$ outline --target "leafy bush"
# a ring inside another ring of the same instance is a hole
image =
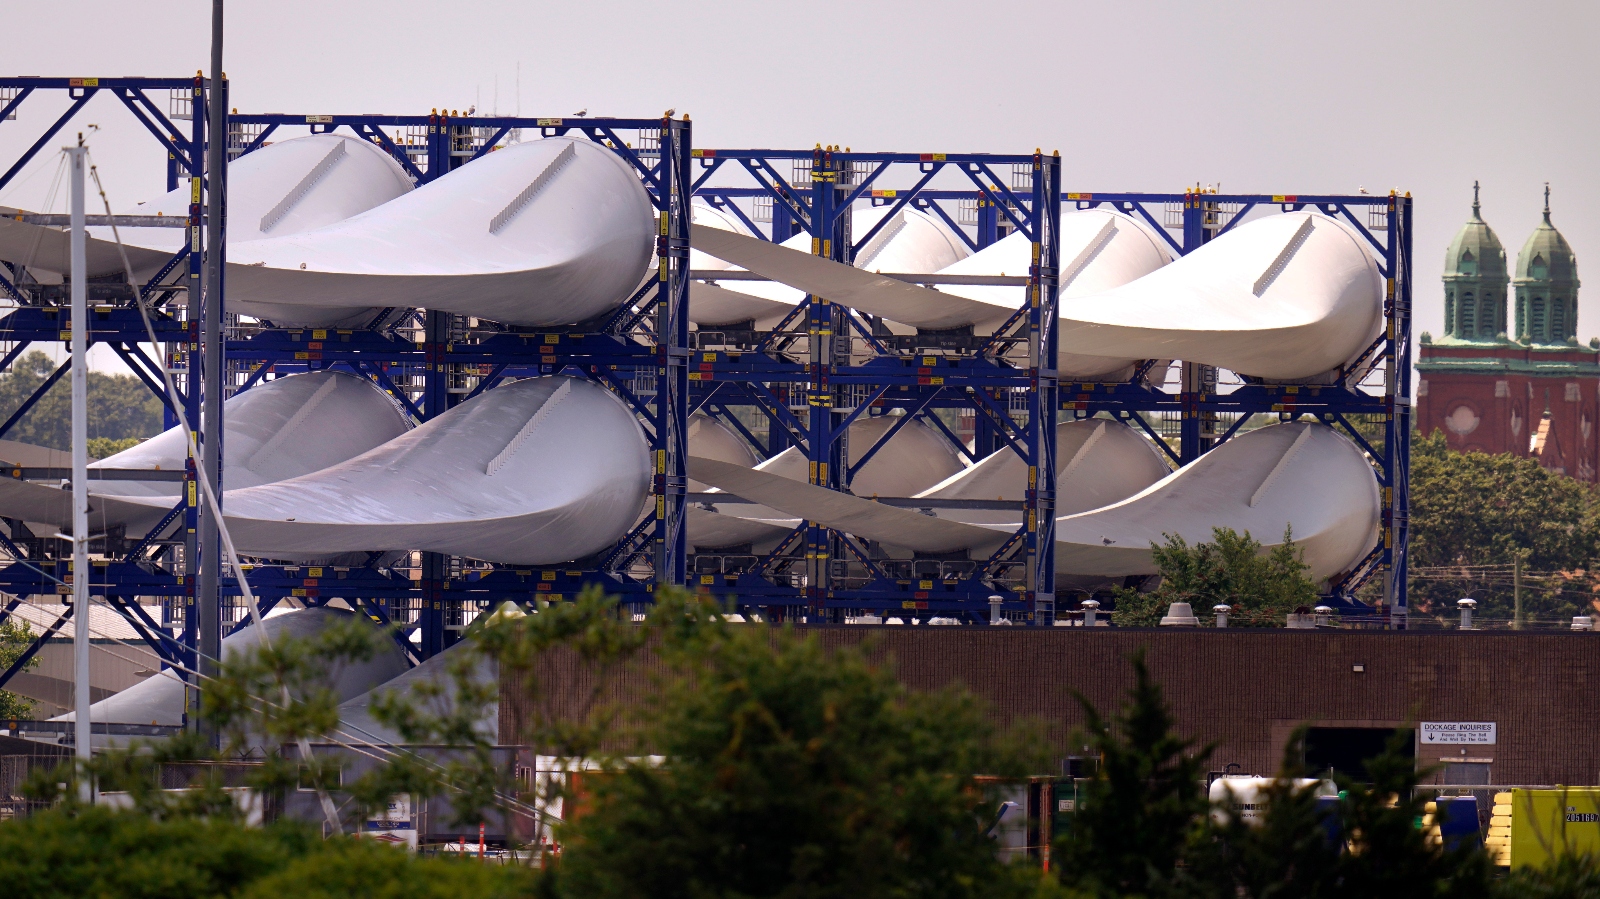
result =
[[[1147,594],[1124,588],[1116,589],[1113,622],[1121,626],[1157,626],[1172,602],[1188,602],[1197,616],[1204,617],[1219,603],[1231,606],[1229,626],[1282,626],[1287,614],[1302,606],[1316,606],[1319,591],[1287,529],[1282,543],[1263,555],[1261,544],[1247,532],[1241,535],[1229,528],[1215,528],[1212,542],[1190,545],[1181,537],[1168,534],[1165,546],[1152,545],[1152,553],[1161,579],[1157,589]]]

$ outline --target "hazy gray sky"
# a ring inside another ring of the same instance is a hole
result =
[[[821,141],[872,150],[1021,152],[1060,149],[1069,189],[1177,191],[1198,182],[1243,192],[1336,192],[1409,190],[1417,199],[1418,328],[1441,332],[1443,250],[1469,211],[1472,180],[1482,180],[1484,213],[1513,256],[1539,219],[1543,182],[1551,181],[1555,220],[1594,282],[1581,291],[1580,339],[1600,334],[1600,183],[1595,152],[1600,126],[1600,6],[1590,3],[1390,2],[946,2],[896,3],[823,0],[805,4],[591,1],[583,3],[237,0],[229,4],[226,66],[240,111],[425,113],[430,107],[491,106],[508,113],[516,104],[518,62],[522,114],[656,116],[669,106],[692,115],[699,147],[809,147]],[[120,2],[10,0],[5,17],[7,75],[188,75],[206,63],[210,3],[203,0]],[[112,98],[100,97],[84,117],[103,126],[95,154],[119,206],[162,192],[161,154]],[[0,156],[8,158],[37,135],[50,104],[29,102],[18,121],[0,123]],[[0,203],[37,206],[56,168],[51,157],[0,196]]]

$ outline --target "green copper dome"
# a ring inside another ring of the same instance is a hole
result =
[[[1526,242],[1519,254],[1513,282],[1516,305],[1514,330],[1518,340],[1536,347],[1542,345],[1556,347],[1576,346],[1578,277],[1575,256],[1569,244],[1550,222],[1549,188],[1546,184],[1543,220]]]
[[[1475,182],[1471,217],[1458,233],[1447,250],[1443,276],[1445,299],[1445,332],[1441,344],[1456,342],[1504,342],[1508,334],[1506,291],[1508,283],[1505,249],[1481,215],[1477,182]]]
[[[1507,273],[1504,247],[1489,225],[1481,218],[1481,209],[1478,197],[1478,186],[1475,182],[1471,217],[1457,234],[1447,250],[1444,271],[1445,276],[1456,275],[1471,277],[1504,278]]]
[[[1517,281],[1529,280],[1538,281],[1578,281],[1576,259],[1571,246],[1551,222],[1549,203],[1549,190],[1547,185],[1543,219],[1526,241],[1518,256],[1515,277]]]

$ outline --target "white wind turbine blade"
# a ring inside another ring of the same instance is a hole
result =
[[[1123,286],[1062,302],[1060,350],[1072,370],[1072,356],[1105,357],[1111,367],[1124,367],[1129,360],[1179,358],[1266,378],[1293,380],[1318,376],[1348,361],[1371,341],[1382,320],[1382,285],[1375,262],[1354,233],[1333,218],[1302,212],[1271,216],[1241,225],[1191,254]],[[772,278],[859,309],[919,327],[992,326],[1010,314],[992,294],[970,290],[935,290],[886,278],[770,244],[704,229],[693,232],[704,250]]]
[[[339,134],[317,134],[267,145],[229,164],[229,245],[270,235],[282,236],[322,227],[372,209],[412,190],[409,178],[387,152],[366,140]],[[66,231],[14,220],[21,210],[2,209],[0,220],[0,258],[45,272],[65,273],[69,264]],[[122,227],[117,228],[137,277],[149,278],[184,245],[189,236],[186,228]],[[109,227],[89,228],[88,272],[91,277],[123,276],[124,268]],[[122,214],[171,217],[180,221],[187,216],[192,195],[187,184],[154,200],[122,210]],[[371,309],[334,303],[328,310],[310,311],[317,321],[335,321],[370,314]],[[236,304],[230,292],[228,310],[254,316],[267,310]]]
[[[1057,518],[1057,572],[1062,575],[1115,577],[1156,573],[1150,550],[1172,533],[1193,543],[1212,540],[1212,528],[1223,527],[1249,533],[1267,549],[1280,545],[1285,529],[1290,528],[1313,578],[1320,581],[1350,570],[1374,544],[1380,506],[1376,479],[1361,450],[1322,424],[1293,423],[1260,429],[1238,436],[1120,503]],[[1020,522],[967,523],[970,510],[942,510],[939,518],[727,465],[690,458],[691,475],[744,497],[865,538],[925,552],[982,551],[998,545]]]
[[[304,475],[353,458],[406,432],[410,423],[389,396],[364,378],[326,370],[270,380],[225,401],[224,465],[230,490]],[[123,524],[133,533],[154,525],[178,497],[181,484],[173,482],[110,480],[90,480],[90,524],[97,530]],[[0,477],[0,515],[62,528],[70,527],[70,493],[57,486]],[[182,471],[187,457],[182,433],[176,427],[113,456],[90,464],[90,469],[134,469],[158,471]],[[116,497],[148,497],[160,504],[155,507],[117,502]]]
[[[471,315],[509,324],[547,326],[580,323],[617,307],[641,282],[654,245],[653,205],[633,169],[613,152],[586,139],[551,138],[509,146],[475,160],[399,198],[353,218],[312,231],[283,237],[272,236],[229,246],[228,294],[230,301],[284,309],[280,316],[299,315],[336,305],[422,307]]]
[[[555,376],[522,380],[485,393],[351,460],[296,478],[227,492],[224,515],[239,551],[271,559],[369,551],[425,550],[511,564],[545,564],[579,559],[610,547],[636,522],[651,489],[650,451],[630,409],[610,392],[584,379]],[[151,502],[126,498],[107,502]]]

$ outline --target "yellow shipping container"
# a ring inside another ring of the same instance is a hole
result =
[[[1600,787],[1572,787],[1555,789],[1513,790],[1511,797],[1511,867],[1516,868],[1543,866],[1566,852],[1600,853]]]

